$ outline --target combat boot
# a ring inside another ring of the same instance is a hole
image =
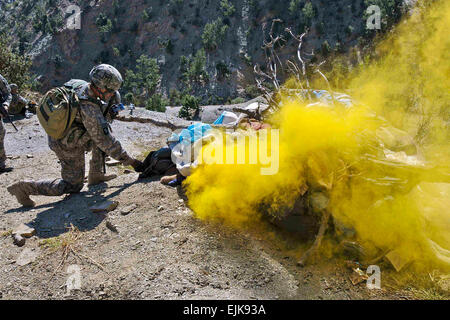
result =
[[[102,183],[107,182],[116,178],[117,178],[117,175],[113,174],[109,175],[106,175],[102,173],[90,173],[88,177],[88,186],[94,186]]]
[[[14,195],[17,199],[17,201],[25,207],[35,207],[35,204],[36,205],[34,201],[30,199],[29,194],[24,190],[22,182],[18,182],[8,187],[7,190],[10,194]]]

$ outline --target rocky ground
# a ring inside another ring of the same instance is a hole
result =
[[[423,291],[421,295],[404,285],[396,283],[392,271],[383,274],[382,290],[368,290],[364,282],[354,286],[350,280],[352,272],[340,257],[323,258],[301,269],[295,263],[304,244],[265,223],[245,231],[235,230],[197,220],[188,207],[182,189],[175,189],[161,185],[158,179],[137,181],[138,175],[121,166],[109,168],[109,172],[116,172],[120,176],[109,183],[92,188],[85,187],[80,194],[64,197],[33,197],[38,206],[31,210],[24,209],[5,191],[8,185],[20,179],[56,178],[60,175],[56,156],[47,147],[46,137],[36,118],[17,120],[18,133],[7,123],[6,149],[11,159],[8,163],[16,169],[0,176],[0,299],[390,299],[433,298],[433,291]],[[143,157],[145,152],[162,147],[171,130],[146,123],[116,122],[112,130],[133,156]],[[14,244],[11,234],[21,223],[33,228],[37,231],[21,248]],[[106,200],[118,201],[119,207],[108,214],[92,213],[90,207]],[[68,292],[68,279],[73,279],[74,265],[79,267],[82,289]]]

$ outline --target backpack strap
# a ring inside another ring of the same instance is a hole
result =
[[[66,131],[68,130],[71,124],[72,112],[78,112],[79,106],[79,101],[77,98],[77,96],[75,90],[70,86],[64,86],[63,88],[67,90],[65,91],[69,91],[69,103],[71,107],[68,108],[68,112],[69,112],[65,130]]]

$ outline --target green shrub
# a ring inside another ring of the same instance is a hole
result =
[[[235,9],[234,5],[227,0],[221,0],[220,5],[220,7],[225,17],[231,16],[235,13]]]
[[[222,42],[229,27],[223,24],[222,20],[220,18],[210,23],[206,24],[202,35],[202,39],[204,47],[209,50],[216,50],[220,43]]]
[[[124,99],[127,104],[131,104],[131,103],[135,104],[135,98],[133,93],[129,92],[126,95],[125,93]]]
[[[255,85],[250,85],[245,88],[245,93],[248,98],[252,99],[257,97],[261,95],[261,93],[257,86]]]
[[[291,0],[289,4],[289,11],[291,15],[296,15],[298,13],[299,9],[300,0]]]
[[[146,102],[145,106],[147,110],[155,111],[160,112],[164,112],[166,111],[166,107],[168,104],[168,100],[163,98],[161,94],[157,93],[157,94],[152,95]]]
[[[193,58],[189,59],[184,56],[181,56],[180,61],[180,69],[183,78],[187,83],[192,82],[207,82],[209,79],[208,73],[206,71],[206,54],[204,49],[200,49]]]
[[[231,73],[231,72],[228,67],[223,61],[219,61],[216,65],[217,75],[218,79],[223,79],[228,77]]]
[[[323,56],[329,56],[327,55],[331,52],[331,48],[328,42],[329,41],[324,41],[322,44],[321,48],[321,52]]]
[[[157,87],[161,79],[159,67],[156,60],[145,55],[141,55],[139,59],[136,60],[136,70],[127,70],[125,79],[124,84],[124,90],[134,93],[137,101],[135,102],[143,105],[147,105],[148,100],[154,95]]]
[[[303,8],[302,11],[304,16],[306,20],[308,25],[312,25],[311,24],[312,19],[315,17],[315,11],[313,6],[311,2],[307,2]]]
[[[147,8],[145,9],[144,10],[142,14],[142,18],[144,22],[149,22],[151,20],[152,14],[151,10]]]
[[[179,117],[189,120],[193,120],[195,117],[199,115],[200,111],[199,99],[194,96],[187,94],[182,99],[182,108],[181,108],[179,113]]]
[[[16,53],[12,51],[9,45],[11,42],[8,36],[0,34],[0,71],[3,76],[7,79],[9,83],[15,83],[21,88],[30,86],[30,76],[29,71],[33,62],[27,56],[23,56]]]
[[[231,100],[230,103],[231,104],[240,104],[246,102],[246,100],[245,99],[241,97],[237,97],[237,98]]]
[[[169,91],[169,104],[172,106],[177,106],[182,105],[182,95],[180,91],[179,91],[175,88],[171,88]]]
[[[98,17],[96,19],[95,23],[101,33],[109,33],[112,29],[112,22],[105,14],[101,13],[100,13]]]

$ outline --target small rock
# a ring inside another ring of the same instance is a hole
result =
[[[34,156],[30,154],[27,154],[27,158],[30,159],[34,158]]]
[[[123,215],[127,215],[134,211],[137,207],[137,205],[135,204],[131,204],[133,205],[128,206],[123,209],[122,209],[120,213]]]
[[[120,161],[114,160],[109,160],[111,161],[107,161],[106,164],[106,165],[111,167],[120,165],[121,163]]]
[[[366,257],[366,253],[365,250],[359,243],[350,241],[342,241],[340,245],[340,247],[344,256],[349,259],[356,260],[362,260]]]
[[[165,209],[163,208],[165,207],[161,206],[156,210],[159,212],[163,211]]]
[[[154,238],[150,239],[150,241],[155,242],[157,242],[158,238]]]
[[[363,282],[368,280],[369,277],[368,277],[366,273],[359,268],[355,268],[357,269],[353,269],[353,273],[351,274],[349,278],[353,285],[357,285]]]
[[[108,229],[115,233],[119,233],[117,228],[112,222],[108,220],[107,222],[106,220],[106,225]]]
[[[31,263],[36,260],[36,259],[39,255],[39,251],[37,249],[36,251],[26,248],[28,249],[24,249],[17,259],[16,262],[19,266],[24,266]]]
[[[35,235],[36,234],[36,230],[33,228],[26,226],[28,225],[22,224],[16,228],[13,232],[13,235],[18,235],[22,237],[29,238]]]
[[[115,201],[107,201],[103,202],[90,208],[90,210],[94,213],[109,212],[113,211],[118,207],[119,203]]]
[[[13,237],[13,243],[19,247],[20,247],[24,246],[26,242],[25,238],[17,234],[14,234]]]

